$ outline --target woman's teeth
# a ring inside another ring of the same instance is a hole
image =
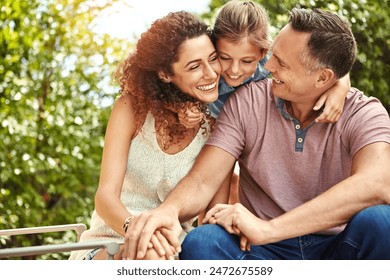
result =
[[[205,85],[199,86],[196,88],[202,91],[209,91],[215,88],[216,86],[216,82],[213,83],[208,85]]]

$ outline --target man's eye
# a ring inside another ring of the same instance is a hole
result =
[[[278,61],[279,65],[282,67],[286,67],[286,65],[279,60]]]

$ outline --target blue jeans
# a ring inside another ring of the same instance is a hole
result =
[[[238,236],[230,234],[221,227],[217,225],[212,225],[208,224],[200,226],[191,231],[186,237],[182,245],[182,251],[179,257],[184,260],[267,260],[275,259],[278,260],[289,259],[293,260],[306,259],[316,260],[323,259],[390,259],[390,205],[379,205],[367,208],[362,211],[352,218],[343,231],[337,235],[331,235],[311,234],[264,245],[252,245],[250,252],[240,250]]]

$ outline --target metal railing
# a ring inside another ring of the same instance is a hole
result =
[[[70,243],[62,244],[42,245],[12,248],[0,249],[0,259],[15,257],[38,255],[54,253],[68,252],[76,250],[81,250],[99,248],[105,248],[107,252],[107,259],[111,260],[114,259],[114,255],[119,252],[120,244],[115,242],[100,241],[98,242]],[[0,236],[8,236],[32,234],[67,231],[70,230],[74,230],[77,235],[77,241],[79,241],[81,234],[86,230],[86,226],[83,224],[68,224],[64,225],[47,226],[0,230]]]
[[[36,234],[41,233],[56,232],[60,232],[64,231],[73,230],[76,232],[77,236],[77,241],[79,241],[81,234],[87,229],[85,225],[80,223],[75,224],[58,225],[50,226],[32,227],[26,228],[8,229],[4,230],[0,230],[0,236],[10,236],[17,235]]]
[[[47,254],[52,253],[67,252],[77,250],[91,249],[98,248],[105,248],[107,251],[107,260],[114,260],[114,255],[119,252],[119,244],[114,242],[92,242],[90,243],[75,243],[61,244],[45,245],[22,247],[14,248],[0,249],[0,259],[8,258],[13,257],[27,256]]]

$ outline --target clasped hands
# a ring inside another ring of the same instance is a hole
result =
[[[250,245],[256,243],[256,231],[259,227],[258,224],[265,221],[260,220],[255,216],[246,208],[240,203],[237,203],[233,205],[227,204],[218,204],[208,211],[205,216],[202,222],[212,224],[217,224],[223,227],[227,232],[240,236],[240,249],[243,251],[250,251]]]
[[[181,246],[178,238],[182,230],[180,223],[177,216],[164,209],[157,209],[143,213],[132,220],[125,237],[125,241],[122,259],[143,259],[148,258],[148,252],[152,251],[162,259],[172,260],[176,254],[181,251]],[[217,224],[223,227],[230,233],[240,236],[240,247],[242,251],[250,250],[250,244],[256,243],[256,228],[261,221],[242,205],[238,203],[233,205],[223,204],[217,204],[207,212],[202,222],[212,224]]]

